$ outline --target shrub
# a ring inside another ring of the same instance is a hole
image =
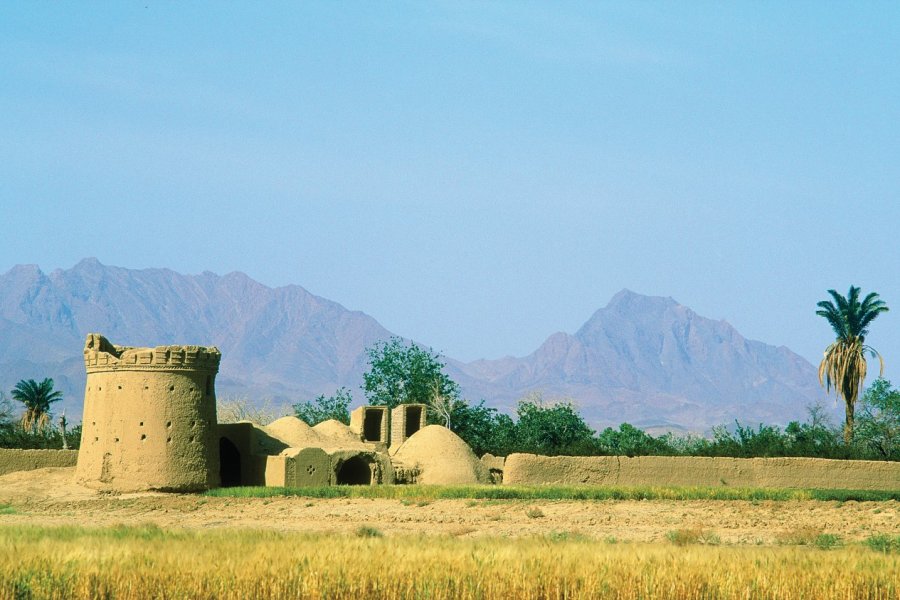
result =
[[[886,554],[894,552],[900,552],[900,536],[892,537],[886,534],[876,534],[866,539],[864,543],[872,550]]]
[[[809,526],[804,526],[779,533],[776,538],[779,543],[787,545],[814,545],[819,538],[824,535],[821,528]]]
[[[352,397],[349,390],[342,387],[331,396],[320,395],[313,400],[299,403],[293,405],[295,416],[312,426],[328,420],[334,419],[346,425],[350,423],[349,406],[352,402]]]
[[[900,390],[892,389],[890,381],[883,379],[877,379],[866,391],[859,405],[854,438],[857,444],[863,446],[864,450],[876,457],[888,460],[900,460]]]
[[[366,538],[378,538],[383,537],[383,533],[375,527],[369,526],[360,526],[356,531],[356,536]]]
[[[721,541],[718,535],[711,531],[701,528],[691,528],[689,529],[680,529],[671,531],[666,534],[666,539],[677,546],[682,546],[690,544],[719,545]]]
[[[824,550],[828,550],[839,547],[843,545],[841,538],[837,535],[833,534],[822,533],[817,536],[814,541],[813,544],[817,547]]]
[[[671,455],[677,453],[676,449],[669,443],[669,437],[664,436],[659,438],[655,438],[643,431],[627,423],[622,423],[617,431],[611,428],[607,428],[598,435],[597,442],[597,448],[601,454],[633,456],[662,455]]]

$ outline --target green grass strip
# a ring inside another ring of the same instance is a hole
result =
[[[575,500],[594,501],[617,500],[709,500],[778,501],[801,500],[834,501],[877,501],[900,500],[900,491],[824,490],[705,487],[608,487],[586,486],[476,486],[377,485],[371,486],[274,487],[235,487],[210,490],[207,495],[217,497],[269,498],[276,497],[390,499],[429,500],[453,499],[492,500]]]
[[[10,505],[0,504],[0,515],[15,514],[16,510],[11,506]]]

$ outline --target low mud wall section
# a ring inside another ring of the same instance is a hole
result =
[[[900,462],[835,460],[806,458],[755,458],[751,459],[694,457],[551,457],[528,454],[511,454],[504,463],[503,484],[548,484],[626,486],[687,486],[880,490],[894,491],[900,489]]]
[[[49,467],[74,467],[77,461],[78,451],[74,450],[16,449],[0,449],[0,475],[18,471],[26,471]]]

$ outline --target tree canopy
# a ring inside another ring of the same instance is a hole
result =
[[[544,402],[540,394],[534,394],[519,401],[517,412],[518,421],[515,426],[515,438],[524,451],[550,455],[586,452],[591,444],[594,433],[581,416],[572,402],[568,401]]]
[[[381,341],[366,350],[370,367],[363,377],[364,383],[363,387],[367,401],[374,405],[385,405],[392,409],[400,404],[420,403],[432,406],[434,399],[439,396],[443,401],[452,402],[459,399],[459,386],[443,372],[445,365],[441,356],[430,349],[426,350],[414,344],[405,342],[400,338],[392,337],[388,342]]]
[[[342,387],[330,396],[320,395],[311,401],[305,401],[293,405],[295,416],[312,426],[331,419],[349,425],[350,419],[349,406],[352,402],[352,397],[349,390]]]
[[[857,424],[856,436],[859,442],[865,445],[866,449],[887,460],[900,460],[900,390],[892,388],[890,381],[879,378],[867,389],[861,400],[861,409]]]
[[[50,422],[50,405],[62,399],[62,392],[53,389],[54,385],[53,379],[45,378],[39,383],[32,379],[20,380],[11,392],[12,399],[23,403],[25,407],[21,422],[23,429],[34,431],[40,431],[46,428]]]

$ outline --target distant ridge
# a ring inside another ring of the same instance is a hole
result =
[[[44,274],[36,265],[18,265],[0,277],[0,387],[7,391],[21,378],[53,377],[65,393],[69,415],[80,415],[84,381],[81,349],[87,332],[101,332],[115,343],[138,346],[183,343],[218,346],[223,353],[218,392],[293,403],[346,385],[361,400],[360,386],[366,365],[365,348],[392,335],[373,318],[312,294],[297,285],[269,289],[242,273],[183,275],[167,269],[136,270],[107,266],[90,257],[70,269]],[[779,423],[806,417],[806,406],[824,398],[811,363],[787,349],[745,339],[728,323],[704,318],[670,298],[648,297],[624,289],[573,334],[554,333],[532,355],[462,363],[448,358],[449,369],[470,399],[485,398],[488,404],[511,410],[517,398],[532,390],[542,391],[546,398],[572,397],[593,425],[629,422],[644,426],[697,430],[732,421]]]
[[[787,349],[744,339],[728,322],[706,319],[670,298],[651,297],[624,290],[615,295],[606,307],[599,310],[574,334],[554,333],[532,354],[521,359],[508,358],[457,365],[460,370],[492,390],[497,401],[509,403],[530,389],[544,389],[552,394],[575,398],[586,416],[594,423],[616,424],[625,421],[644,426],[671,426],[675,428],[702,429],[732,421],[778,423],[807,417],[807,407],[825,398],[816,380],[816,370],[808,361]]]

